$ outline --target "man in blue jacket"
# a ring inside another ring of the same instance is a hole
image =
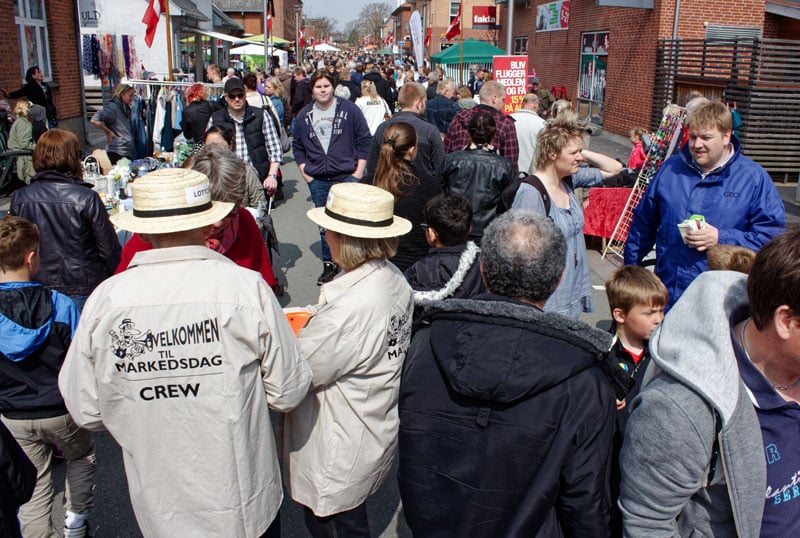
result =
[[[303,178],[308,184],[315,207],[324,207],[331,186],[337,183],[359,181],[364,173],[372,139],[366,120],[360,110],[354,103],[334,96],[335,78],[323,70],[317,70],[310,80],[313,101],[300,111],[297,118],[292,146],[295,160]],[[325,231],[320,229],[323,264],[323,271],[317,281],[318,285],[331,281],[339,272],[340,268],[332,261],[330,251],[325,239]]]
[[[668,288],[671,306],[698,275],[708,269],[705,250],[718,243],[738,245],[756,250],[785,229],[785,207],[768,173],[759,165],[742,154],[739,140],[732,133],[732,118],[726,106],[719,102],[708,102],[697,107],[685,120],[690,139],[679,154],[666,161],[648,188],[635,211],[625,250],[625,264],[639,264],[656,243],[656,273]],[[678,225],[693,215],[703,215],[704,225],[690,227],[683,238]]]

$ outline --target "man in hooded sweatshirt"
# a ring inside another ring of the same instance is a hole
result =
[[[496,218],[484,232],[480,267],[488,292],[469,299],[450,299],[429,304],[420,329],[414,337],[405,362],[401,386],[398,480],[405,516],[415,537],[607,536],[609,525],[609,494],[607,474],[615,411],[612,388],[596,361],[610,346],[609,334],[541,309],[559,283],[566,257],[565,237],[550,219],[524,210],[512,210]]]
[[[620,500],[625,536],[716,536],[771,537],[800,535],[800,432],[797,427],[800,411],[800,230],[792,230],[774,239],[759,251],[749,276],[731,271],[704,272],[688,287],[649,342],[652,361],[645,374],[639,394],[630,404],[631,412],[621,456],[622,478]]]

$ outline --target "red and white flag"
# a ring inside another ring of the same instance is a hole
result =
[[[305,42],[304,35],[302,27],[298,29],[298,43],[301,48],[305,46]]]
[[[459,8],[456,16],[450,25],[445,35],[445,36],[448,41],[461,34],[460,22],[461,14],[461,9],[463,4],[459,4]]]
[[[275,15],[274,6],[273,0],[268,0],[267,15],[267,32],[271,34],[273,26],[273,19]]]
[[[428,27],[426,33],[426,35],[424,41],[424,47],[427,49],[430,45],[432,34],[432,27]]]
[[[158,22],[161,14],[166,12],[165,3],[169,0],[149,0],[148,7],[143,17],[142,22],[146,24],[146,29],[145,42],[148,48],[152,46]]]
[[[394,43],[394,36],[393,32],[390,32],[387,39],[388,43],[388,45],[393,45]]]

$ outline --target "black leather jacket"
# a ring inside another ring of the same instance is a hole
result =
[[[213,113],[222,108],[219,103],[206,100],[201,100],[190,103],[184,110],[181,125],[185,138],[197,143],[202,143],[208,122]]]
[[[472,229],[468,237],[478,243],[483,234],[484,229],[495,216],[499,200],[504,189],[512,183],[515,178],[515,168],[511,161],[493,152],[482,149],[467,149],[446,155],[442,171],[442,178],[448,193],[460,195],[470,200],[473,211]]]
[[[32,177],[30,185],[14,193],[10,209],[10,213],[24,218],[38,225],[40,236],[40,267],[35,279],[47,287],[71,296],[89,295],[100,282],[112,275],[120,259],[121,247],[104,205],[89,184],[54,171],[43,171]]]

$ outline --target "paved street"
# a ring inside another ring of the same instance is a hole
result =
[[[280,242],[280,254],[275,259],[275,271],[280,281],[286,285],[286,294],[279,299],[283,306],[299,306],[316,302],[318,291],[315,281],[322,268],[319,258],[319,237],[317,229],[304,215],[312,205],[307,187],[302,181],[291,157],[287,155],[287,163],[283,168],[286,179],[285,190],[288,199],[276,207],[273,214]],[[107,434],[97,434],[98,469],[95,507],[91,516],[94,535],[99,538],[107,537],[140,536],[129,502],[120,449]],[[396,481],[393,472],[383,489],[367,502],[373,536],[396,537],[410,536],[402,515]],[[590,254],[596,312],[583,318],[590,324],[605,329],[609,326],[610,320],[602,284],[615,267],[611,260],[601,260],[598,242]],[[282,510],[283,536],[288,538],[305,536],[301,509],[287,499]],[[626,160],[628,148],[621,137],[602,136],[593,138],[590,148]],[[58,495],[54,505],[60,509],[64,466],[61,462],[56,467],[56,480]],[[0,210],[8,209],[8,198],[0,199]],[[796,213],[797,208],[787,203],[787,211]],[[63,512],[54,517],[62,518]]]

